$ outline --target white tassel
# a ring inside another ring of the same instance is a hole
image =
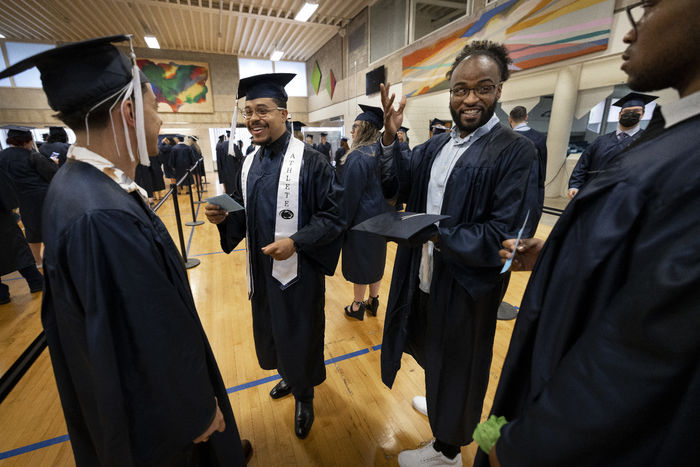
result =
[[[150,166],[150,160],[148,156],[145,128],[145,122],[143,100],[143,95],[141,87],[140,74],[133,46],[133,36],[129,35],[130,55],[132,63],[132,78],[131,91],[129,95],[133,93],[135,108],[135,128],[138,157],[139,162],[145,166]],[[131,152],[131,141],[127,140],[130,153],[132,160],[136,160]]]
[[[238,112],[238,99],[236,99],[235,102],[232,119],[231,126],[231,133],[229,138],[228,151],[228,155],[235,155],[234,150],[235,132],[237,124]],[[237,95],[237,90],[236,93]]]

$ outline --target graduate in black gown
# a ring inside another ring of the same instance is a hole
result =
[[[42,228],[42,208],[49,184],[58,169],[57,165],[34,150],[32,134],[29,128],[21,127],[9,127],[6,143],[10,146],[0,152],[0,170],[4,170],[7,176],[11,179],[19,201],[19,206],[26,237],[37,265],[41,264]]]
[[[231,131],[227,130],[227,135],[220,135],[219,140],[216,145],[215,150],[216,154],[217,172],[219,183],[224,185],[224,192],[230,193],[226,187],[226,162],[225,157],[228,153],[229,140]]]
[[[171,150],[173,145],[171,139],[167,137],[163,137],[158,146],[158,157],[161,163],[165,177],[170,179],[171,183],[175,183],[175,173],[172,165]]]
[[[70,146],[67,133],[63,127],[57,127],[53,126],[49,128],[49,135],[46,142],[39,147],[39,152],[44,155],[44,156],[57,162],[60,168],[65,163],[67,151]]]
[[[420,465],[431,457],[439,465],[461,465],[460,447],[472,442],[472,432],[479,421],[488,382],[497,311],[506,290],[508,275],[500,274],[499,243],[517,233],[527,218],[526,232],[534,233],[543,207],[537,204],[537,154],[532,142],[500,124],[494,113],[503,82],[507,80],[510,59],[504,46],[487,41],[473,41],[461,51],[449,73],[451,91],[450,110],[456,125],[450,132],[437,135],[410,151],[399,152],[394,137],[403,120],[404,96],[397,111],[392,105],[395,98],[388,96],[388,87],[381,86],[385,117],[384,146],[392,145],[396,177],[399,184],[398,202],[407,202],[407,212],[424,212],[451,216],[440,222],[431,240],[418,247],[398,246],[385,320],[382,350],[382,379],[390,388],[393,384],[404,352],[410,353],[425,370],[427,409],[430,425],[436,440],[421,449],[400,452],[398,460],[401,466]]]
[[[380,156],[382,151],[379,143],[380,131],[383,125],[383,112],[381,108],[364,105],[360,105],[362,112],[356,118],[351,131],[353,142],[351,150],[339,160],[336,170],[343,188],[342,205],[341,213],[347,226],[352,227],[368,219],[391,210],[389,203],[385,200],[382,188]],[[353,283],[354,298],[352,303],[345,308],[345,316],[363,321],[365,312],[371,316],[376,316],[379,305],[379,291],[386,261],[386,239],[378,235],[348,229],[343,236],[342,257],[342,272],[345,279]],[[369,285],[369,296],[365,301],[365,294]]]
[[[327,140],[327,133],[323,132],[319,135],[321,139],[319,144],[314,147],[319,152],[323,154],[328,158],[329,162],[332,160],[331,155],[331,144]]]
[[[334,166],[337,172],[340,166],[340,160],[350,149],[348,142],[348,137],[341,137],[341,141],[339,146],[335,153],[334,160]]]
[[[31,293],[40,292],[43,288],[43,277],[37,268],[32,254],[26,239],[17,223],[17,217],[13,211],[20,205],[11,180],[6,174],[4,170],[0,169],[0,252],[0,276],[5,275],[18,270],[27,282]],[[10,295],[8,286],[0,282],[0,304],[10,303]]]
[[[42,306],[42,321],[77,466],[115,465],[172,466],[242,466],[246,463],[226,390],[196,310],[181,257],[164,225],[149,208],[142,190],[131,180],[137,163],[157,151],[157,137],[161,122],[154,93],[134,63],[110,43],[128,41],[130,36],[113,36],[58,47],[17,63],[0,74],[4,78],[37,65],[50,106],[76,134],[76,142],[49,189],[43,210],[45,243],[45,290]],[[123,114],[129,133],[121,123]],[[89,128],[84,124],[88,112]]]
[[[644,106],[658,97],[632,92],[617,101],[613,105],[621,108],[619,119],[618,128],[614,131],[596,138],[593,142],[581,155],[570,177],[568,195],[570,200],[574,197],[585,183],[601,170],[603,170],[606,164],[635,141],[642,136],[643,132],[640,126],[640,121],[644,114]]]
[[[267,74],[242,79],[239,84],[238,98],[246,97],[244,114],[247,127],[259,148],[255,153],[246,157],[242,172],[242,190],[234,196],[246,209],[228,214],[217,206],[207,203],[205,212],[210,222],[218,225],[223,250],[229,254],[245,237],[250,270],[249,291],[252,307],[255,347],[260,366],[264,369],[277,369],[282,379],[269,393],[273,399],[292,393],[295,398],[295,433],[300,439],[307,436],[314,420],[313,409],[314,386],[321,384],[326,376],[323,354],[324,346],[324,327],[325,275],[333,275],[337,264],[340,247],[339,237],[344,227],[339,211],[338,189],[334,180],[334,171],[325,157],[292,137],[286,125],[287,114],[287,95],[283,87],[296,75],[292,74]]]
[[[538,200],[541,205],[544,201],[544,193],[546,176],[547,158],[546,134],[540,132],[532,128],[527,125],[528,116],[527,109],[523,106],[515,106],[509,114],[509,121],[511,128],[529,139],[534,143],[538,153],[539,180],[538,184],[539,188]]]
[[[642,19],[626,33],[622,69],[628,74],[628,87],[644,93],[673,86],[682,99],[656,110],[644,135],[585,185],[568,206],[543,245],[541,241],[527,241],[514,257],[514,265],[524,270],[532,269],[497,389],[491,414],[507,419],[494,448],[484,441],[489,457],[480,452],[475,464],[497,466],[678,466],[695,464],[700,457],[700,338],[700,270],[695,252],[700,251],[700,57],[688,44],[700,42],[700,10],[694,0],[667,0],[646,3],[630,16]],[[509,257],[515,241],[509,240],[502,256]]]
[[[184,137],[181,136],[173,137],[175,144],[171,149],[171,162],[176,181],[178,181],[184,177],[188,170],[193,166],[197,159],[195,152],[191,146],[187,145],[184,141]],[[183,187],[187,187],[187,192],[188,194],[193,182],[192,176],[190,174],[178,189],[179,192]]]

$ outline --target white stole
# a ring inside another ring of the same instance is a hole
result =
[[[305,147],[304,143],[291,136],[283,160],[278,183],[275,223],[275,241],[289,237],[297,232],[300,213],[299,196],[300,175],[303,158],[303,154]],[[295,251],[287,260],[273,260],[272,276],[280,282],[282,289],[287,288],[298,276],[298,255]],[[248,173],[253,161],[262,149],[261,149],[246,157],[242,167],[241,178],[244,206],[247,210],[247,183]],[[249,224],[246,221],[246,238],[247,246],[246,250],[247,264],[246,270],[249,298],[253,296],[254,288],[251,271]]]

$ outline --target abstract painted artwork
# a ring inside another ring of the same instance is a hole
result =
[[[316,95],[317,95],[320,89],[322,77],[321,71],[317,61],[315,61],[311,77],[311,82]]]
[[[327,82],[327,90],[331,99],[333,99],[335,88],[337,83],[336,79],[332,70],[330,70],[330,73]]]
[[[213,113],[213,99],[211,91],[211,82],[209,66],[205,63],[163,59],[138,59],[137,64],[150,81],[158,103],[158,112],[188,113]]]
[[[456,55],[470,40],[490,40],[505,43],[513,62],[512,71],[524,70],[607,49],[612,23],[615,0],[510,0],[484,13],[479,18],[469,17],[457,21],[441,36],[427,46],[423,43],[407,49],[403,57],[403,93],[409,97],[446,89],[450,86],[444,74],[449,70]]]

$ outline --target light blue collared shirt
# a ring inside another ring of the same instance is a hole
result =
[[[465,137],[461,139],[457,126],[451,128],[449,141],[443,146],[433,163],[431,170],[426,203],[426,212],[430,214],[440,214],[444,197],[447,182],[456,163],[464,152],[476,141],[491,130],[499,121],[498,117],[494,114],[489,121]],[[423,292],[429,293],[433,272],[433,257],[434,243],[429,241],[423,245],[421,263],[419,271],[420,287]]]

